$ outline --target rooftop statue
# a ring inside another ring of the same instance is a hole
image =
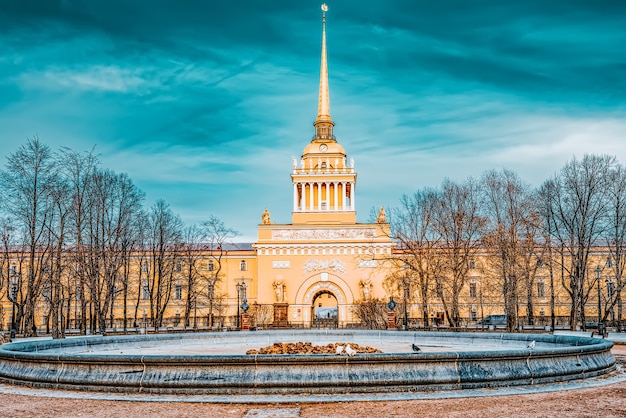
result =
[[[381,206],[380,210],[377,217],[377,223],[386,223],[386,214],[383,206]]]
[[[264,211],[262,214],[262,224],[267,225],[271,224],[270,214],[267,208],[266,207]]]

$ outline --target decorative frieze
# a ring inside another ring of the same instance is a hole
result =
[[[361,268],[376,268],[377,264],[376,260],[361,260],[360,262],[359,260],[358,267]]]
[[[345,273],[345,263],[340,260],[341,259],[333,259],[326,260],[314,259],[310,259],[305,262],[303,268],[305,272],[309,272],[321,270],[329,270],[338,272]]]
[[[277,269],[286,269],[290,268],[290,261],[286,260],[276,260],[272,261],[272,268]]]
[[[277,240],[305,240],[309,241],[314,240],[345,240],[372,239],[376,237],[376,228],[343,228],[341,229],[301,229],[297,230],[287,229],[278,229],[272,231],[272,239]]]

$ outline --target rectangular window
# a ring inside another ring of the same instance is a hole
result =
[[[471,298],[475,298],[476,296],[476,284],[477,283],[473,282],[469,284],[469,295]]]
[[[607,257],[605,265],[608,268],[612,268],[613,266],[613,261],[611,257]]]
[[[182,298],[182,285],[180,284],[176,284],[175,288],[175,292],[174,299],[177,300],[181,300]]]
[[[540,298],[544,298],[545,296],[545,285],[542,279],[537,282],[537,296]]]
[[[214,271],[215,269],[215,265],[213,261],[209,261],[208,264],[207,269],[208,267],[208,271]]]
[[[476,260],[474,258],[470,258],[468,261],[468,265],[469,269],[476,269]]]
[[[178,261],[175,265],[175,272],[181,272],[182,270],[182,264],[179,262]]]
[[[150,299],[150,291],[149,286],[147,282],[143,282],[142,285],[142,299],[146,300],[149,299]]]
[[[247,265],[246,261],[241,261],[240,264],[240,271],[246,271],[247,269]]]
[[[146,273],[149,272],[150,268],[150,266],[149,262],[142,262],[141,267],[141,271]]]

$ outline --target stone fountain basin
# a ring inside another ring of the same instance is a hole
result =
[[[541,334],[514,334],[382,331],[368,330],[306,330],[295,330],[119,336],[92,336],[52,340],[37,340],[0,345],[0,381],[34,387],[131,393],[136,392],[178,394],[317,394],[404,392],[482,388],[551,383],[599,376],[616,370],[615,360],[610,351],[612,343],[602,339]],[[338,342],[353,342],[382,349],[383,354],[333,355],[245,355],[247,349],[257,349],[278,342],[301,342],[323,345]],[[533,339],[536,343],[534,350],[525,348]],[[413,353],[412,344],[418,345],[423,351]]]

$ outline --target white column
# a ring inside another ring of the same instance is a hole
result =
[[[325,210],[328,211],[330,210],[330,195],[329,182],[325,182],[325,195],[324,197],[327,204]]]
[[[341,183],[342,187],[342,210],[346,211],[346,182],[343,182]]]
[[[355,182],[351,182],[350,199],[351,206],[351,210],[354,211],[355,209]]]
[[[308,210],[312,211],[314,208],[314,185],[313,183],[309,183],[310,191],[309,190],[309,195],[310,199],[309,206]]]
[[[298,211],[298,183],[295,183],[294,181],[293,188],[293,212]]]
[[[337,211],[338,209],[338,192],[337,188],[338,184],[337,182],[333,182],[334,190],[334,210]]]
[[[318,204],[317,209],[318,211],[321,210],[322,196],[322,183],[318,183],[317,185],[318,189]]]

